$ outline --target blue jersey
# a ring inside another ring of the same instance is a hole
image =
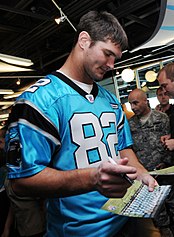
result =
[[[45,167],[50,166],[58,170],[70,170],[94,167],[97,167],[102,161],[106,161],[108,156],[114,157],[118,156],[119,151],[133,144],[128,123],[118,101],[114,95],[95,83],[90,95],[84,91],[65,76],[57,72],[40,80],[24,92],[17,100],[13,107],[9,122],[9,130],[6,138],[7,142],[9,177],[11,179],[31,176],[43,170]],[[46,236],[50,237],[61,236],[59,237],[86,236],[93,237],[98,235],[101,237],[110,237],[117,233],[126,221],[126,217],[117,216],[100,208],[109,199],[94,191],[88,193],[69,197],[53,199],[48,199],[48,230]]]

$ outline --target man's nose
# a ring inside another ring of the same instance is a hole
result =
[[[110,57],[107,62],[108,71],[109,70],[113,70],[114,68],[115,58],[114,57]]]
[[[131,106],[132,111],[134,108],[134,104],[130,104]]]

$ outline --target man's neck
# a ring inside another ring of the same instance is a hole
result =
[[[149,108],[145,110],[143,114],[139,115],[140,118],[147,117],[148,117],[148,116],[151,111],[151,109]]]
[[[170,108],[170,104],[165,104],[167,105],[159,105],[161,106],[161,110],[159,111],[164,112],[165,112]]]
[[[151,113],[151,109],[149,108],[150,109],[146,111],[148,112],[144,114],[140,116],[139,115],[139,119],[141,123],[141,124],[145,124],[146,122],[149,118]]]

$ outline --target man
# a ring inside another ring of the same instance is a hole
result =
[[[163,67],[160,71],[157,78],[160,85],[163,89],[164,91],[169,97],[174,98],[174,63],[170,63]],[[163,137],[162,140],[166,148],[170,150],[170,151],[174,150],[174,109],[172,109],[170,114],[169,116],[170,120],[171,132],[171,136]]]
[[[138,158],[147,170],[151,171],[155,169],[159,169],[167,167],[172,164],[172,159],[171,155],[164,147],[160,140],[161,136],[170,134],[170,129],[168,116],[164,113],[158,111],[152,110],[149,106],[146,93],[140,89],[136,89],[131,91],[128,97],[129,102],[132,110],[135,114],[134,116],[130,118],[129,122],[132,135],[134,143],[133,145],[133,149]],[[159,229],[162,237],[169,236],[167,237],[174,236],[168,226],[169,224],[169,217],[165,207],[164,208],[160,214],[154,221],[155,224]]]
[[[163,135],[168,135],[170,132],[169,120],[167,115],[158,111],[152,111],[148,104],[147,95],[143,91],[139,89],[134,89],[136,90],[131,91],[128,97],[129,102],[132,110],[135,114],[134,116],[130,118],[129,122],[134,143],[133,145],[133,149],[136,154],[138,158],[147,170],[151,171],[157,168],[163,168],[165,164],[169,165],[171,161],[171,157],[169,153],[167,153],[160,141],[160,137]]]
[[[156,107],[155,109],[159,111],[164,112],[169,116],[171,113],[171,112],[173,105],[169,103],[169,101],[170,97],[167,95],[162,87],[158,87],[160,88],[157,88],[156,93],[157,98],[159,102],[159,103]]]
[[[4,185],[5,179],[7,172],[5,165],[5,156],[4,152],[5,138],[5,134],[6,130],[4,126],[3,128],[0,129],[0,211],[1,215],[0,220],[0,236],[4,236],[2,235],[8,232],[10,236],[10,232],[12,232],[12,230],[13,216],[10,208],[10,204]],[[8,217],[9,214],[9,219]],[[8,224],[9,222],[9,226]]]
[[[92,236],[110,237],[116,235],[127,220],[127,218],[111,214],[101,209],[102,205],[111,197],[122,197],[130,185],[125,179],[121,177],[120,173],[127,173],[131,179],[137,178],[147,184],[150,191],[153,191],[156,182],[138,161],[134,153],[129,147],[132,143],[128,122],[123,114],[121,106],[115,96],[98,85],[93,81],[101,81],[105,73],[114,68],[115,59],[121,57],[123,48],[127,45],[127,38],[122,28],[114,16],[106,12],[102,13],[91,11],[82,17],[78,26],[73,48],[64,65],[56,72],[39,81],[28,89],[23,95],[19,97],[13,108],[9,122],[9,132],[7,138],[7,144],[9,175],[14,192],[20,195],[34,195],[48,198],[47,213],[47,231],[46,236],[53,237]],[[118,166],[108,162],[108,156],[116,159],[120,153],[121,158]]]
[[[157,79],[161,87],[163,87],[165,91],[170,97],[174,98],[174,63],[170,63],[166,65],[159,71]]]
[[[159,71],[157,79],[160,85],[163,89],[165,94],[169,96],[170,98],[174,98],[174,63],[170,63],[166,65]],[[174,113],[173,109],[172,109],[169,114],[171,130],[170,132],[170,136],[163,136],[162,135],[161,140],[164,146],[167,150],[174,151]],[[169,209],[170,220],[169,224],[171,229],[172,229],[174,236],[174,186],[172,186],[172,189],[168,198],[166,201],[168,203]]]

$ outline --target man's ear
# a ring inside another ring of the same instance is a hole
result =
[[[85,31],[81,31],[83,32],[80,32],[78,39],[78,43],[80,48],[83,49],[84,49],[90,46],[91,42],[91,38],[89,34]]]

